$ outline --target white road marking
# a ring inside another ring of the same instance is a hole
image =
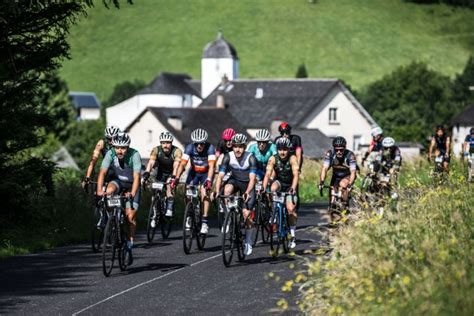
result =
[[[141,283],[115,294],[108,297],[102,300],[83,309],[72,314],[74,316],[84,312],[92,308],[112,299],[116,297],[131,291],[145,285],[161,279],[173,274],[177,272],[185,269],[187,267],[183,267],[178,269],[177,269],[160,276]],[[191,264],[189,267],[192,267],[205,262],[221,256],[221,254],[217,254],[217,255],[212,256],[202,260],[196,262]]]

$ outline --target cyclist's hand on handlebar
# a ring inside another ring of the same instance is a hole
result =
[[[150,172],[146,171],[145,171],[142,176],[142,178],[145,184],[147,182],[150,176]]]
[[[250,194],[246,192],[245,192],[242,197],[244,201],[244,202],[248,202],[249,198],[250,198]]]
[[[177,176],[172,176],[170,182],[170,186],[172,190],[176,187],[178,180],[179,179],[175,177]]]
[[[81,181],[81,186],[86,192],[88,191],[88,187],[90,183],[90,177],[86,177],[82,180],[84,181]]]
[[[347,191],[351,191],[353,187],[352,186],[351,184],[350,184],[346,187]]]
[[[209,191],[210,190],[212,189],[212,182],[208,177],[204,183],[204,185],[205,189]]]
[[[210,196],[210,200],[213,201],[215,200],[217,196],[217,192],[211,192]]]
[[[320,181],[319,185],[318,186],[319,191],[321,196],[323,196],[324,182],[325,181]]]
[[[289,188],[288,192],[290,195],[295,195],[296,194],[296,190],[292,187],[290,187],[290,190]]]

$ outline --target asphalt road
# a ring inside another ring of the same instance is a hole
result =
[[[269,245],[258,244],[245,262],[239,263],[235,255],[231,268],[226,268],[222,262],[219,231],[215,228],[211,229],[203,252],[195,248],[190,255],[185,255],[182,246],[182,232],[178,229],[173,231],[167,240],[155,237],[154,243],[148,244],[144,235],[139,234],[134,251],[134,264],[122,273],[117,266],[108,279],[102,274],[101,255],[92,253],[88,244],[63,247],[47,252],[9,258],[0,262],[0,314],[82,314],[153,314],[168,315],[183,314],[212,315],[259,314],[276,312],[276,303],[281,297],[293,301],[298,292],[282,293],[281,288],[284,281],[294,278],[295,271],[307,255],[305,250],[318,248],[321,244],[320,236],[313,228],[325,222],[324,207],[302,206],[298,223],[296,256],[280,255],[276,260],[269,257]],[[289,313],[296,313],[296,307],[290,306]],[[275,278],[267,278],[268,272],[274,272]]]

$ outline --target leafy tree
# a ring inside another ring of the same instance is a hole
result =
[[[453,83],[453,103],[456,107],[457,111],[459,111],[469,106],[474,105],[474,90],[470,90],[474,88],[474,58],[471,56],[468,60],[466,65],[462,73],[456,76]]]
[[[298,78],[308,78],[308,75],[306,67],[304,63],[302,63],[298,68],[295,77]]]
[[[386,134],[394,137],[398,140],[424,142],[431,132],[434,125],[448,122],[457,109],[451,103],[451,83],[449,78],[435,71],[430,70],[425,63],[414,62],[406,66],[399,67],[390,74],[373,83],[359,95],[362,103],[386,132]]]
[[[105,126],[102,120],[88,120],[86,121],[78,121],[73,124],[70,129],[70,136],[65,145],[68,150],[78,165],[81,170],[85,170],[89,163],[94,147],[99,139],[103,138],[104,128]]]
[[[116,85],[115,85],[114,89],[112,93],[107,100],[102,103],[101,114],[102,117],[105,118],[105,109],[109,107],[117,104],[137,94],[137,92],[144,88],[147,84],[143,81],[139,80],[133,81],[125,81]]]

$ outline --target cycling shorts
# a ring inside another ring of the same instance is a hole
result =
[[[227,182],[227,184],[231,184],[234,188],[234,193],[238,192],[242,195],[246,192],[248,185],[249,182],[240,181],[235,179],[231,176]],[[249,210],[253,210],[255,203],[256,198],[255,189],[251,190],[249,199],[245,204],[245,208]]]
[[[124,182],[118,179],[114,179],[109,183],[113,183],[118,189],[118,193],[126,192],[130,192],[132,188],[133,183],[129,182]],[[125,207],[127,208],[131,208],[135,210],[138,210],[139,205],[141,196],[141,186],[139,186],[139,188],[133,200],[133,205],[131,205],[129,201],[127,201]]]

